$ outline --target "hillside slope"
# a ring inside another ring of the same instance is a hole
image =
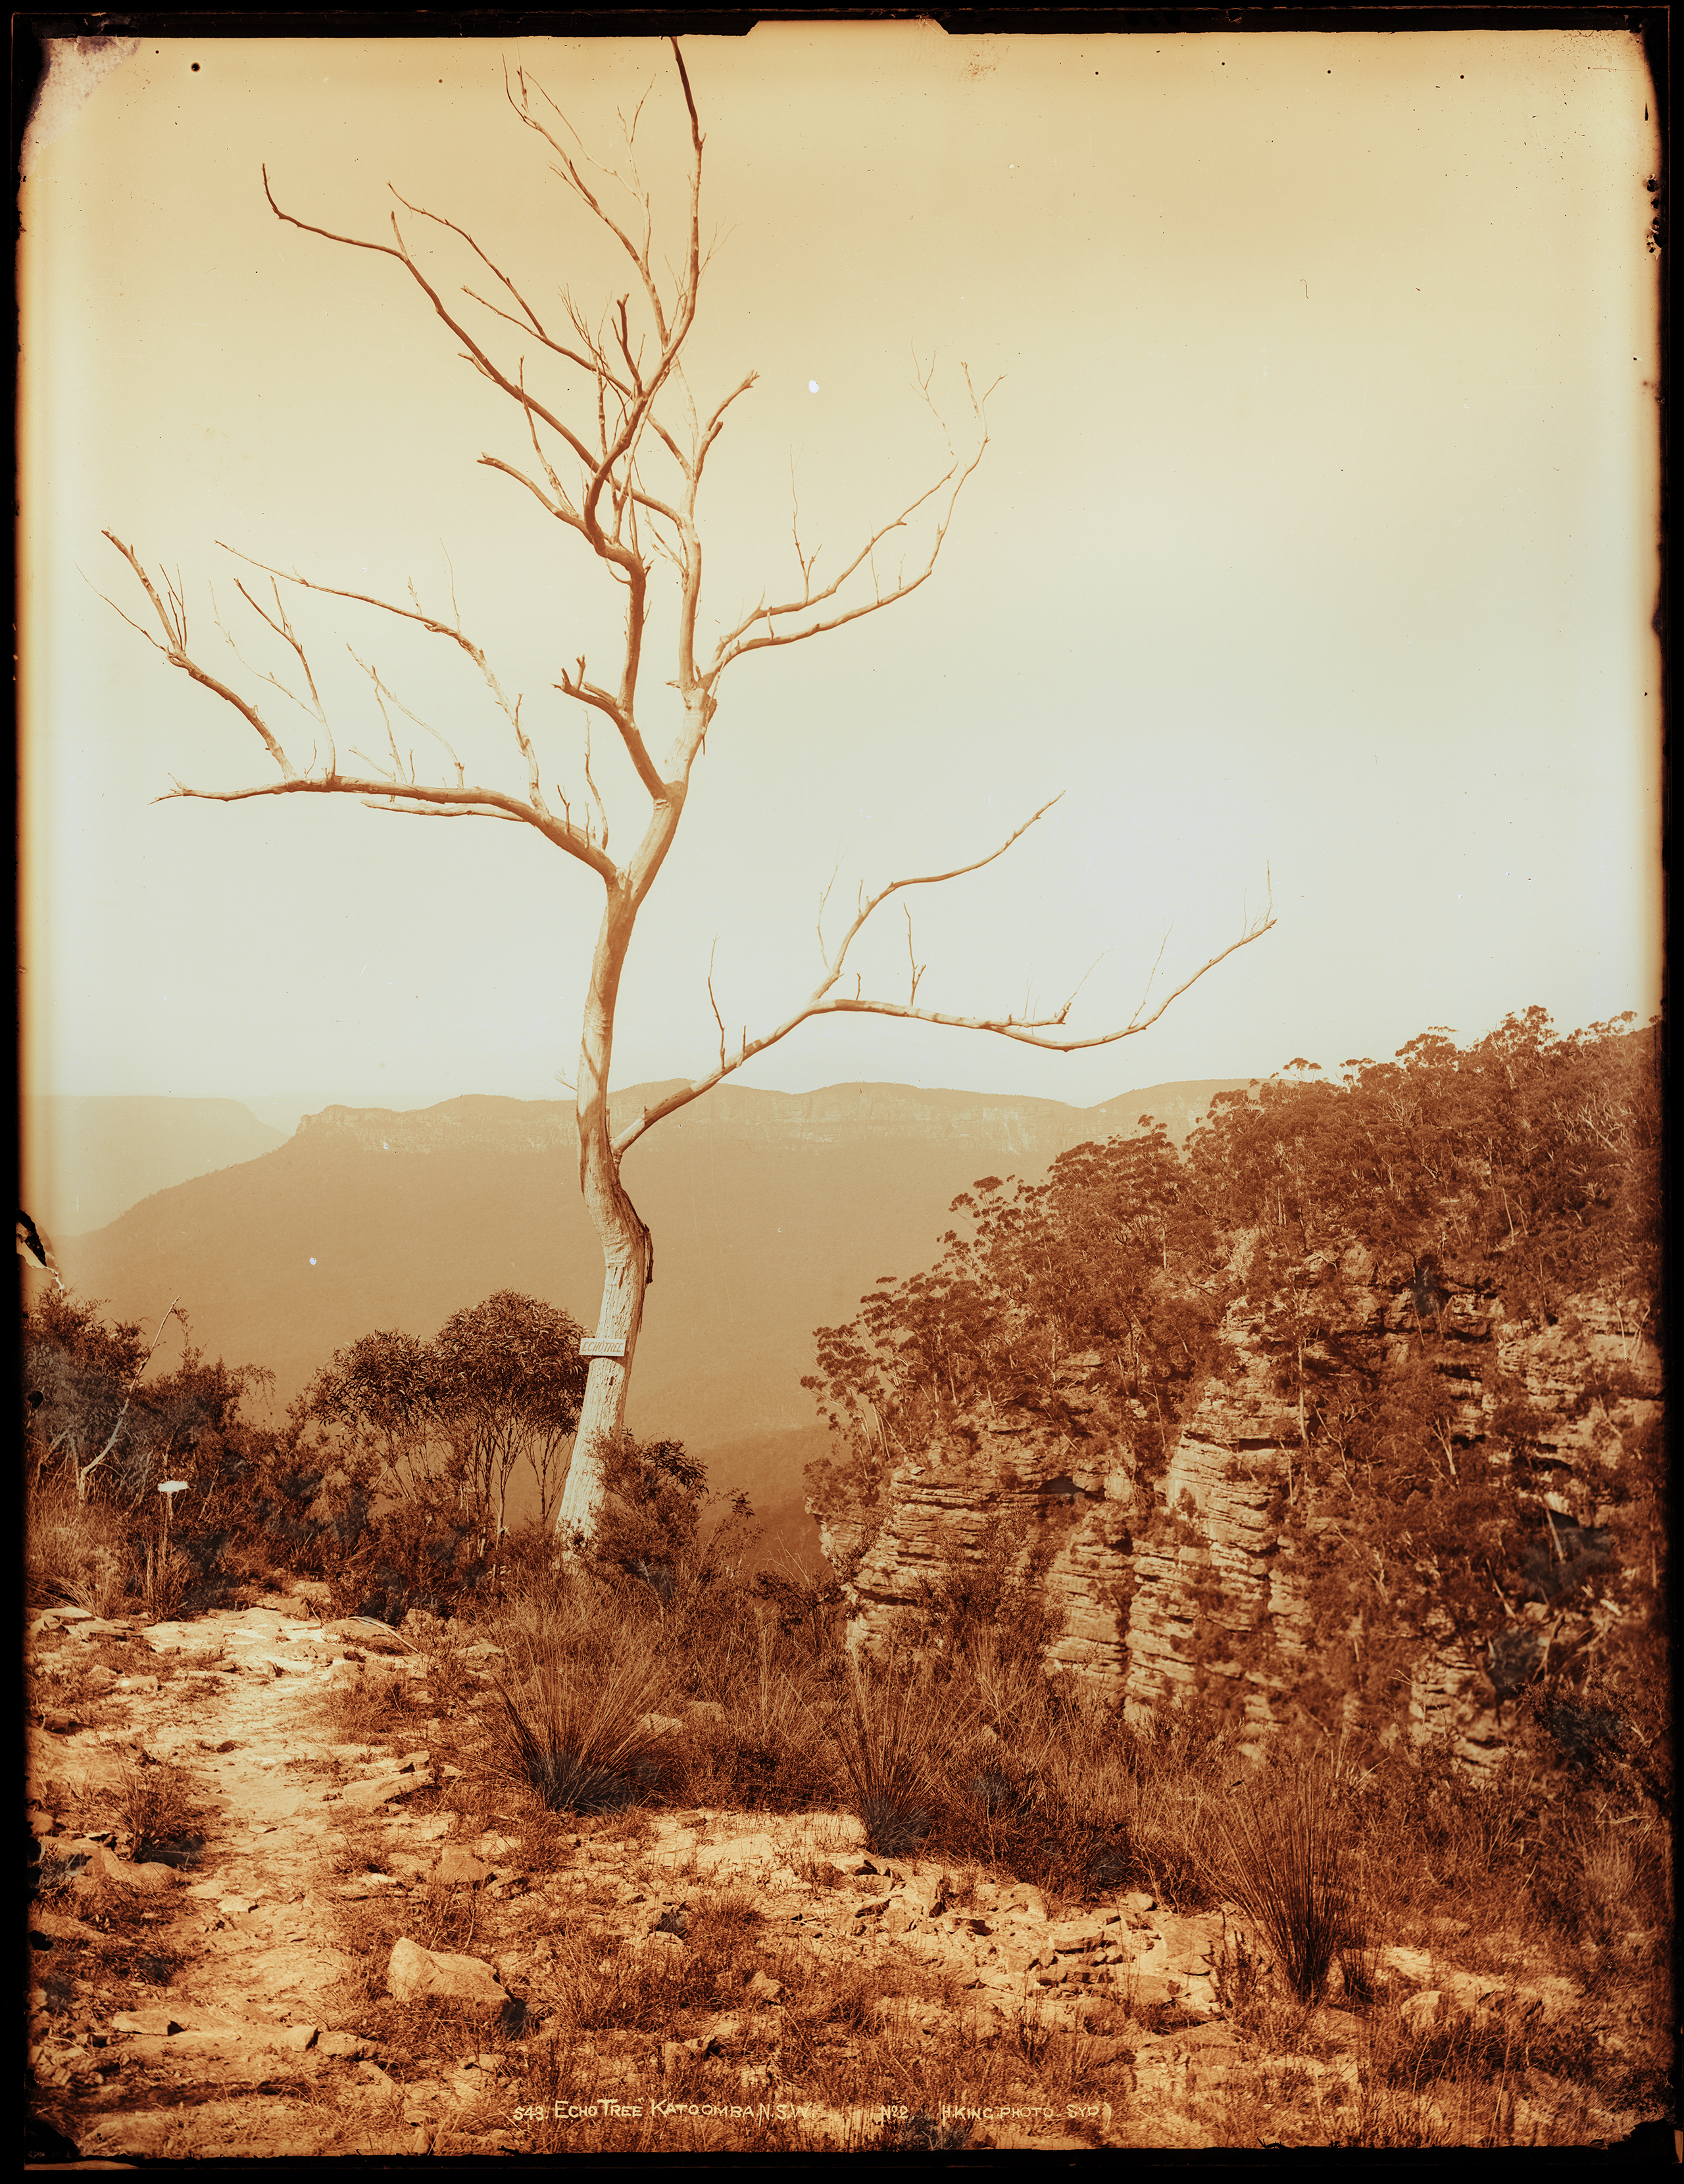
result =
[[[55,1244],[61,1235],[97,1231],[156,1192],[280,1147],[283,1136],[235,1100],[43,1095],[25,1097],[20,1104],[20,1201]]]
[[[798,1499],[800,1465],[811,1451],[812,1406],[799,1383],[812,1365],[812,1329],[845,1318],[878,1274],[924,1263],[944,1231],[951,1199],[990,1167],[1034,1177],[1062,1150],[1149,1111],[1185,1129],[1229,1080],[1150,1088],[1086,1111],[1049,1102],[889,1086],[845,1085],[802,1096],[723,1088],[664,1123],[627,1155],[626,1180],[655,1236],[655,1258],[629,1414],[634,1431],[678,1436],[697,1451],[771,1435],[790,1435],[789,1494]],[[61,1256],[68,1279],[120,1316],[152,1322],[178,1291],[196,1340],[209,1355],[268,1366],[282,1409],[335,1349],[378,1327],[430,1337],[450,1313],[505,1287],[544,1297],[593,1326],[601,1279],[599,1255],[574,1184],[571,1106],[483,1097],[461,1099],[415,1113],[328,1108],[271,1153],[159,1193],[97,1234],[75,1238]],[[635,1087],[614,1103],[622,1117],[666,1088]],[[753,1464],[764,1493],[772,1484],[762,1445]]]

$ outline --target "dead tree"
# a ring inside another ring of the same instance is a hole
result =
[[[293,657],[296,688],[263,676],[312,715],[326,755],[298,768],[257,705],[204,666],[190,649],[185,592],[178,579],[152,579],[137,550],[107,532],[142,590],[163,636],[124,616],[176,668],[243,716],[279,777],[225,791],[175,786],[172,794],[226,802],[276,796],[356,797],[376,810],[437,818],[486,817],[527,827],[598,875],[605,897],[590,970],[576,1088],[579,1186],[604,1250],[605,1282],[597,1334],[622,1352],[593,1361],[557,1528],[579,1540],[591,1536],[602,1490],[602,1450],[622,1422],[652,1258],[651,1239],[622,1183],[622,1160],[643,1133],[817,1015],[859,1012],[976,1029],[1063,1052],[1109,1044],[1146,1029],[1198,977],[1270,927],[1267,911],[1155,1006],[1115,1029],[1081,1037],[1065,1029],[1071,1002],[1051,1016],[957,1017],[918,1004],[923,968],[913,956],[905,1001],[840,991],[854,939],[889,897],[977,872],[998,859],[1050,806],[1034,813],[994,850],[950,870],[901,878],[866,895],[839,940],[828,948],[819,921],[823,977],[786,1020],[729,1052],[722,1022],[717,1064],[611,1134],[609,1091],[617,994],[638,916],[671,850],[728,669],[755,653],[800,643],[885,610],[914,593],[934,571],[959,496],[989,445],[984,402],[966,376],[970,432],[936,478],[869,535],[827,581],[795,534],[800,588],[756,605],[708,644],[697,637],[705,568],[696,496],[730,410],[756,383],[751,370],[709,410],[697,407],[682,369],[710,257],[700,240],[704,136],[678,41],[672,49],[689,122],[688,224],[677,270],[659,265],[650,193],[587,159],[566,118],[523,70],[506,84],[512,114],[547,146],[554,175],[583,215],[599,224],[632,265],[633,284],[594,322],[564,292],[564,316],[542,320],[521,289],[464,227],[399,197],[388,242],[342,235],[282,209],[263,172],[265,192],[277,220],[336,245],[388,258],[414,286],[472,367],[509,402],[527,453],[478,458],[529,495],[624,593],[623,642],[614,672],[594,677],[583,656],[562,667],[555,687],[617,736],[646,794],[649,812],[630,855],[610,856],[608,816],[585,757],[586,800],[549,799],[522,714],[453,604],[449,620],[402,604],[239,555],[241,598]],[[373,609],[459,648],[482,678],[525,770],[524,794],[471,783],[452,750],[455,781],[423,783],[400,753],[391,714],[402,701],[365,666],[388,755],[364,774],[342,772],[332,726],[304,646],[288,617],[282,586]],[[650,752],[640,710],[640,678],[656,574],[675,587],[678,621],[670,665],[683,722],[662,761]],[[448,298],[412,254],[404,220],[454,237],[479,283]],[[923,543],[888,577],[886,543],[917,522]],[[529,357],[558,390],[545,395],[528,378]],[[617,214],[611,181],[636,211]]]

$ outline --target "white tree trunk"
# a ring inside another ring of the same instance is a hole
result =
[[[594,957],[583,1025],[577,1097],[580,1189],[604,1251],[605,1280],[596,1334],[624,1343],[623,1356],[591,1360],[577,1432],[557,1518],[557,1533],[564,1540],[588,1542],[594,1535],[603,1491],[605,1446],[622,1426],[650,1265],[650,1235],[622,1183],[609,1128],[608,1085],[618,983],[638,906],[629,884],[611,886]]]

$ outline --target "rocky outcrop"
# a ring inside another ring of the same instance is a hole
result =
[[[510,2012],[511,1998],[499,1983],[493,1968],[483,1960],[468,1956],[428,1950],[405,1936],[393,1946],[386,1979],[389,1992],[399,2001],[447,2000],[478,2019],[497,2019]]]
[[[1045,1651],[1048,1669],[1089,1680],[1143,1719],[1175,1700],[1224,1687],[1249,1737],[1264,1736],[1319,1663],[1311,1594],[1342,1540],[1341,1499],[1304,1479],[1298,1414],[1278,1391],[1278,1368],[1261,1340],[1259,1312],[1242,1299],[1229,1307],[1220,1327],[1220,1364],[1199,1390],[1160,1464],[1141,1461],[1140,1422],[1118,1403],[1106,1360],[1095,1351],[1066,1359],[1042,1412],[976,1413],[959,1420],[945,1439],[894,1469],[878,1510],[828,1513],[822,1519],[827,1556],[849,1579],[851,1643],[872,1652],[939,1625],[941,1596],[988,1565],[1031,1587],[1055,1632]],[[1482,1765],[1503,1749],[1501,1699],[1564,1634],[1551,1593],[1608,1547],[1596,1476],[1618,1439],[1608,1407],[1586,1400],[1586,1389],[1609,1363],[1659,1371],[1632,1317],[1613,1298],[1579,1297],[1547,1327],[1508,1314],[1501,1298],[1442,1274],[1430,1294],[1360,1250],[1308,1268],[1339,1301],[1327,1340],[1377,1371],[1430,1312],[1442,1337],[1433,1358],[1449,1397],[1448,1460],[1486,1439],[1495,1402],[1520,1395],[1545,1424],[1531,1461],[1557,1481],[1542,1494],[1558,1567],[1533,1572],[1526,1605],[1507,1602],[1490,1642],[1472,1654],[1439,1614],[1430,1615],[1408,1679],[1407,1732],[1416,1741],[1447,1737],[1464,1761]],[[1604,1635],[1613,1608],[1581,1602],[1568,1639],[1582,1646]],[[1612,1406],[1628,1429],[1655,1407],[1626,1396]],[[1344,1635],[1360,1650],[1360,1618]]]
[[[1109,1686],[1125,1673],[1127,1657],[1112,1593],[1118,1562],[1129,1551],[1136,1484],[1136,1459],[1090,1384],[1101,1377],[1104,1361],[1090,1352],[1070,1358],[1057,1379],[1062,1418],[1057,1425],[1021,1415],[979,1418],[957,1441],[895,1470],[882,1521],[874,1532],[866,1518],[831,1518],[822,1522],[822,1538],[834,1563],[852,1549],[853,1641],[871,1646],[917,1622],[956,1570],[990,1557],[1032,1568],[1059,1630],[1050,1651],[1056,1663]]]

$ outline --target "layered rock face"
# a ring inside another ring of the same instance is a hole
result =
[[[945,1440],[893,1470],[879,1510],[817,1513],[828,1557],[848,1575],[851,1643],[870,1652],[918,1635],[955,1578],[992,1563],[1030,1587],[1056,1633],[1045,1651],[1048,1670],[1080,1676],[1141,1719],[1181,1698],[1225,1692],[1250,1741],[1268,1735],[1293,1695],[1320,1669],[1311,1596],[1320,1583],[1322,1647],[1326,1647],[1326,1579],[1344,1536],[1346,1499],[1304,1479],[1299,1412],[1278,1393],[1278,1366],[1260,1343],[1260,1314],[1241,1300],[1223,1317],[1219,1366],[1195,1393],[1164,1460],[1141,1460],[1143,1419],[1116,1400],[1107,1361],[1094,1351],[1066,1358],[1043,1411],[962,1417]],[[1654,1406],[1629,1398],[1587,1406],[1582,1391],[1597,1368],[1617,1362],[1658,1379],[1658,1361],[1614,1300],[1581,1296],[1547,1327],[1508,1316],[1502,1299],[1443,1280],[1430,1297],[1358,1251],[1313,1272],[1337,1280],[1340,1347],[1377,1370],[1430,1312],[1441,1338],[1433,1362],[1446,1389],[1445,1462],[1486,1440],[1497,1390],[1523,1395],[1547,1424],[1532,1462],[1545,1472],[1548,1536],[1561,1568],[1543,1573],[1536,1591],[1565,1593],[1572,1568],[1606,1557],[1608,1535],[1571,1518],[1600,1499],[1594,1483],[1609,1446]],[[1399,1728],[1418,1741],[1445,1736],[1464,1762],[1486,1764],[1503,1748],[1498,1690],[1516,1687],[1550,1643],[1586,1645],[1616,1610],[1588,1602],[1565,1618],[1546,1597],[1524,1605],[1493,1601],[1491,1642],[1469,1652],[1431,1612],[1420,1630]],[[1347,1691],[1322,1725],[1336,1732],[1356,1708]],[[1344,1636],[1361,1658],[1361,1618],[1353,1598]]]
[[[1063,1409],[1087,1429],[1006,1413],[977,1419],[951,1442],[894,1470],[881,1519],[817,1511],[823,1550],[834,1566],[855,1565],[849,1591],[856,1608],[850,1642],[870,1646],[893,1638],[945,1585],[954,1569],[1001,1550],[1010,1563],[1038,1565],[1039,1586],[1062,1631],[1050,1649],[1051,1661],[1112,1688],[1127,1674],[1128,1654],[1113,1591],[1131,1553],[1137,1462],[1091,1384],[1103,1372],[1103,1360],[1089,1352],[1068,1359],[1058,1381]]]

